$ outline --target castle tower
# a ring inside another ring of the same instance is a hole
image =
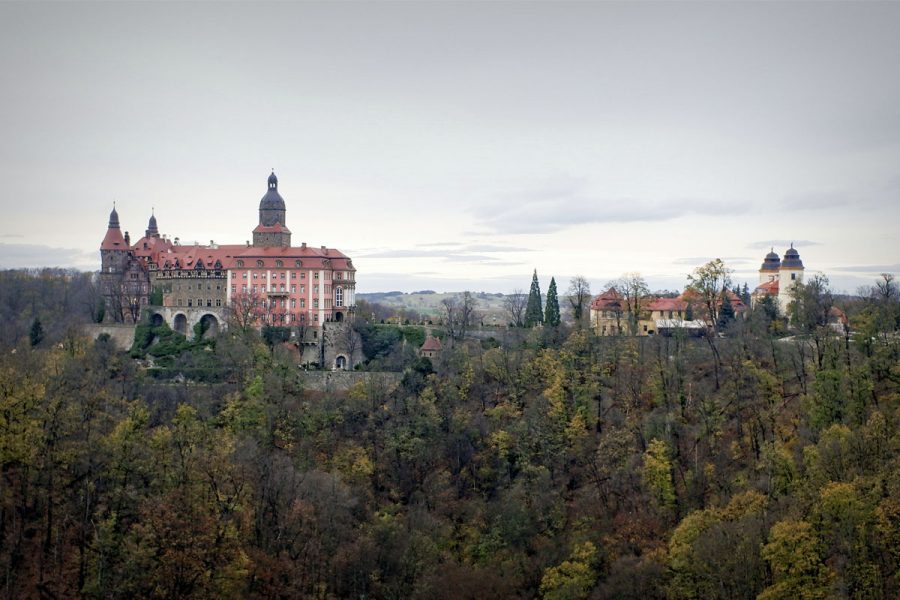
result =
[[[122,308],[119,299],[119,292],[123,276],[128,264],[128,245],[121,231],[118,214],[114,206],[110,214],[107,232],[100,246],[101,260],[100,291],[104,301],[104,321],[121,321]]]
[[[774,248],[772,248],[770,252],[766,256],[760,268],[759,273],[760,277],[759,282],[761,284],[767,283],[775,280],[779,277],[778,273],[781,266],[781,261],[777,253],[774,252]]]
[[[291,232],[286,226],[285,221],[286,212],[285,203],[278,191],[278,180],[273,170],[267,181],[268,188],[259,205],[259,224],[253,231],[253,245],[257,247],[289,247]]]
[[[788,306],[793,301],[792,292],[795,285],[803,281],[804,266],[800,258],[798,251],[791,244],[790,248],[786,251],[778,273],[779,277],[779,288],[778,297],[779,307],[783,314],[788,314]]]
[[[145,232],[145,236],[149,238],[154,237],[160,237],[157,224],[157,221],[153,212],[152,212],[148,223],[148,227]]]

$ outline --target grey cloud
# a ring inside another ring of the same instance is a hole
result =
[[[495,231],[518,234],[525,233],[548,233],[583,224],[649,222],[667,221],[681,217],[702,215],[707,216],[737,215],[747,212],[746,206],[732,203],[696,198],[675,198],[664,201],[626,198],[616,199],[596,197],[582,191],[582,185],[571,185],[520,193],[507,194],[500,202],[476,208],[474,212],[484,225]]]
[[[97,253],[71,248],[56,248],[44,245],[18,244],[10,244],[0,243],[0,268],[62,267],[84,269],[96,269],[99,259]]]
[[[844,206],[851,204],[857,204],[856,199],[843,192],[833,191],[826,191],[822,192],[812,192],[792,195],[784,198],[781,204],[782,209],[796,211],[820,210]]]
[[[738,264],[752,262],[754,259],[747,257],[717,257],[708,256],[704,257],[687,257],[674,259],[671,264],[680,265],[700,265],[713,260],[716,258],[720,258],[725,262],[731,264]]]
[[[832,267],[834,271],[850,272],[869,273],[877,274],[880,273],[893,273],[900,272],[900,264],[892,264],[888,265],[864,265],[850,266]]]
[[[820,242],[805,240],[787,240],[779,239],[777,240],[766,240],[753,242],[747,245],[746,248],[761,250],[773,247],[777,248],[782,247],[786,248],[793,244],[795,248],[801,248],[804,246],[817,246],[823,244]]]

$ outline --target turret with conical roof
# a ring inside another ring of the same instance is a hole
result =
[[[123,250],[127,249],[127,245],[121,231],[118,214],[114,205],[109,217],[108,228],[107,232],[101,244],[101,251],[106,250]]]

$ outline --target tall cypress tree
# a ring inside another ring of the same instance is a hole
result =
[[[540,289],[536,270],[535,268],[534,272],[527,304],[525,318],[525,327],[531,327],[543,323],[543,309]]]
[[[560,312],[558,300],[557,287],[555,282],[555,278],[552,277],[547,294],[547,299],[545,309],[545,314],[544,321],[547,325],[554,326],[558,326],[560,323]]]

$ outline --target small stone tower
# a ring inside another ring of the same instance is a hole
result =
[[[268,188],[259,205],[259,224],[253,231],[253,246],[260,247],[289,247],[291,232],[286,226],[285,221],[286,212],[285,203],[278,191],[278,180],[273,171],[267,180]]]

